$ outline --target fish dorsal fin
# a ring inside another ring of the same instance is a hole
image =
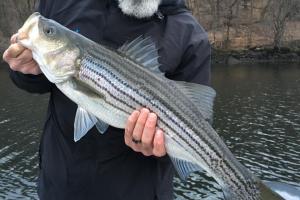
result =
[[[187,95],[196,106],[199,110],[203,116],[208,122],[212,123],[213,119],[213,106],[216,93],[214,89],[208,86],[203,85],[194,83],[190,83],[181,81],[176,81],[177,85],[185,95]]]
[[[104,134],[108,128],[109,126],[109,125],[101,120],[98,119],[97,123],[95,124],[98,131],[102,134]]]
[[[96,117],[93,115],[89,113],[84,109],[80,107],[77,108],[74,124],[74,141],[76,142],[80,140],[83,136],[87,134],[87,133],[97,122],[98,121]]]
[[[160,65],[158,61],[159,56],[158,55],[158,50],[155,45],[155,44],[150,37],[146,37],[140,36],[139,37],[135,39],[131,42],[127,42],[117,50],[143,66],[150,71],[157,74],[164,75],[164,74],[159,68]]]

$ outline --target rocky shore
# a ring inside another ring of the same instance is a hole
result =
[[[227,50],[213,49],[212,58],[213,63],[224,63],[231,64],[248,63],[255,62],[253,63],[266,62],[299,62],[300,64],[300,48],[290,49],[292,48],[283,48],[277,49],[265,47],[256,47],[251,49],[243,50]]]
[[[287,48],[276,49],[270,48],[257,47],[246,50],[230,50],[212,49],[212,63],[230,64],[232,65],[242,63],[261,63],[266,62],[264,63],[281,62],[295,62],[300,63],[300,48],[291,49]],[[3,63],[2,56],[4,50],[8,47],[9,43],[9,38],[0,40],[0,52],[1,56],[0,63]]]

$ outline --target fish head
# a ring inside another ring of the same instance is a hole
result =
[[[23,26],[19,29],[17,37],[17,42],[23,46],[31,50],[33,55],[34,60],[38,63],[42,71],[49,80],[54,83],[58,83],[63,82],[67,80],[71,77],[75,75],[78,70],[78,61],[80,54],[80,50],[74,43],[74,32],[61,25],[53,20],[45,18],[38,13],[33,13],[26,21]]]

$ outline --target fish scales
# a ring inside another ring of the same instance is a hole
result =
[[[127,101],[129,102],[136,101],[136,99],[135,101],[136,97],[140,94],[136,93],[134,98],[133,96],[132,98]],[[129,90],[133,91],[137,91],[139,90],[135,90],[132,88],[128,88]],[[163,111],[167,108],[162,108],[158,110]],[[96,74],[95,73],[94,77],[98,76]],[[143,102],[139,102],[140,106],[142,103]],[[171,116],[167,116],[170,117],[175,116],[173,115]],[[115,76],[115,78],[118,77],[120,76]],[[96,82],[97,82],[97,80],[93,81]],[[124,83],[119,83],[122,84]],[[149,98],[148,99],[149,101]]]
[[[129,102],[133,100],[135,100],[135,98],[133,98],[129,100]],[[164,109],[160,109],[160,111],[162,111],[166,109],[165,107]],[[118,77],[121,75],[117,75],[114,77]],[[152,99],[150,98],[146,99],[148,100]],[[144,103],[140,102],[141,105]],[[139,94],[136,94],[137,97]],[[155,97],[158,98],[160,97]],[[138,82],[137,84],[139,84]],[[145,96],[144,94],[143,96]],[[190,101],[189,103],[191,103]],[[171,103],[170,105],[172,105]],[[107,62],[107,61],[106,60],[106,62]],[[130,74],[130,73],[129,72],[129,74]],[[150,88],[151,88],[151,87],[150,86]],[[137,91],[137,90],[136,89],[136,91]],[[144,104],[144,106],[145,106],[145,105]],[[150,106],[151,106],[151,105],[150,104]],[[173,114],[173,116],[174,116],[174,115]],[[177,119],[177,121],[178,121],[178,120]],[[191,120],[191,122],[192,122],[192,121]],[[183,131],[184,131],[184,130],[183,129]]]
[[[181,110],[177,111],[176,109],[174,111],[175,114],[181,115],[181,113],[186,113],[186,115],[193,116],[193,118],[189,121],[191,122],[198,121],[200,115],[202,114],[198,112],[198,116],[193,113],[188,114],[190,109],[180,109],[194,104],[192,102],[185,98],[185,99],[187,103],[185,104],[175,105],[182,102],[176,101],[174,102],[169,99],[175,99],[180,98],[181,95],[169,95],[170,91],[172,91],[174,88],[165,87],[168,83],[162,81],[156,77],[152,75],[151,79],[150,76],[149,78],[150,73],[147,73],[147,71],[143,71],[143,73],[139,73],[136,69],[137,66],[131,68],[129,63],[129,67],[125,67],[127,63],[121,62],[115,62],[109,64],[116,66],[123,66],[117,69],[121,69],[118,72],[123,75],[128,82],[133,82],[130,84],[134,85],[138,85],[144,88],[138,88],[138,89],[151,92],[151,94],[156,96],[155,97],[155,98],[160,100],[167,104],[170,109],[175,108],[178,108]],[[107,55],[103,56],[104,57],[100,59],[105,59],[105,62],[109,62],[111,60],[115,60],[110,56],[112,52],[107,52]],[[195,129],[201,125],[196,125],[199,123],[193,123],[193,128]],[[152,87],[158,88],[162,90],[163,91],[157,90],[153,91]],[[150,81],[154,86],[150,85],[144,83]],[[156,95],[154,95],[158,92],[160,94]],[[196,107],[192,107],[197,111]],[[177,87],[177,94],[179,93]],[[162,99],[161,96],[166,98]],[[140,81],[144,79],[146,81]],[[173,106],[171,105],[176,104]],[[118,77],[118,75],[115,76]],[[184,117],[183,120],[185,120]],[[148,105],[143,105],[146,106]]]
[[[141,85],[143,90],[151,92],[152,95],[155,95],[155,98],[161,100],[165,104],[166,104],[169,109],[173,109],[174,113],[172,114],[180,115],[184,113],[192,119],[189,120],[192,124],[193,129],[202,128],[206,127],[201,127],[203,121],[199,121],[201,114],[194,105],[191,101],[186,98],[180,98],[184,95],[176,88],[172,87],[174,85],[169,86],[170,83],[162,80],[148,72],[144,70],[140,74],[140,70],[136,70],[138,66],[132,66],[133,63],[126,65],[127,60],[123,59],[123,62],[115,59],[110,55],[115,53],[107,51],[109,52],[101,52],[105,55],[101,58],[107,60],[104,62],[109,62],[109,60],[113,60],[115,62],[110,65],[114,65],[114,69],[118,69],[118,72],[123,75],[128,82],[132,82],[133,85]],[[153,88],[159,89],[161,90],[153,90]],[[175,90],[177,94],[174,94],[173,90]],[[179,97],[181,101],[176,101]],[[186,118],[182,118],[183,121],[188,121],[184,119]],[[151,85],[144,83],[151,83]],[[121,55],[115,55],[119,57]],[[100,53],[93,53],[96,54]]]
[[[169,103],[164,99],[175,99],[179,96],[171,93],[175,87],[168,87],[165,82],[153,77],[145,71],[141,72],[132,67],[132,64],[127,64],[130,60],[113,59],[114,53],[109,51],[105,52],[102,52],[102,58],[90,57],[96,63],[101,63],[107,65],[115,65],[105,73],[116,71],[115,69],[118,69],[115,75],[110,77],[112,80],[121,78],[118,77],[125,77],[133,82],[133,84],[124,84],[124,81],[114,82],[116,83],[115,87],[121,87],[123,92],[127,90],[127,95],[123,95],[119,96],[119,99],[127,99],[127,104],[134,102],[137,104],[131,106],[130,114],[136,107],[147,106],[158,114],[162,123],[161,129],[168,129],[172,132],[178,133],[174,135],[182,135],[180,133],[187,133],[181,138],[174,138],[179,145],[183,139],[187,146],[198,146],[202,147],[201,151],[195,148],[191,149],[196,152],[197,152],[195,156],[203,155],[207,155],[208,157],[200,156],[203,161],[208,165],[213,164],[208,162],[210,160],[220,160],[224,163],[222,155],[224,149],[214,148],[208,152],[209,147],[204,144],[212,144],[205,141],[201,140],[198,136],[203,134],[193,132],[193,131],[187,127],[194,127],[196,131],[200,128],[195,124],[203,124],[198,119],[190,115],[192,119],[185,121],[188,122],[197,122],[199,123],[190,124],[183,126],[178,126],[179,119],[175,120],[174,121],[174,116],[180,116],[184,118],[180,113],[186,113],[190,108],[185,108],[185,105],[193,105],[189,100],[188,104],[183,104],[179,106],[173,102]],[[232,181],[236,179],[239,180],[233,183],[235,190],[245,190],[246,193],[255,191],[255,188],[248,188],[248,186],[238,186],[237,183],[242,182],[247,183],[247,180],[243,179],[243,175],[237,173],[239,170],[234,166],[230,165],[230,163],[226,163],[227,165],[223,164],[218,167],[222,167],[222,171],[227,172],[225,177],[229,177],[231,178],[225,181]],[[139,85],[145,87],[144,90],[149,93],[141,95],[138,89],[127,87],[130,85]],[[151,99],[159,99],[160,103],[167,106],[163,108],[156,107],[159,105],[151,104]],[[144,83],[157,83],[162,87],[148,85]],[[98,74],[94,72],[94,84],[97,82],[95,78]],[[152,88],[158,88],[162,90],[154,92]],[[167,115],[163,111],[167,110],[172,114]],[[210,158],[210,156],[216,152],[220,153]],[[173,108],[176,113],[172,113],[169,108]],[[176,112],[176,108],[183,108]],[[165,94],[169,94],[167,97],[163,98]],[[158,96],[152,96],[159,92]],[[98,54],[93,51],[94,56]],[[218,143],[215,147],[221,146]],[[129,93],[134,96],[129,97]],[[135,99],[140,99],[139,103]],[[173,119],[173,120],[162,120],[164,119]],[[208,130],[205,132],[210,132],[213,130]],[[120,57],[117,53],[116,57]],[[142,79],[147,81],[139,81]],[[166,130],[166,134],[170,133]],[[215,138],[214,142],[218,142]],[[235,173],[235,177],[231,176]],[[170,127],[177,127],[175,129]],[[98,64],[99,67],[102,64]],[[91,86],[95,88],[95,85]],[[207,127],[201,127],[204,129]],[[107,67],[102,69],[107,69]],[[116,67],[121,66],[123,67]]]
[[[119,109],[124,109],[124,105],[126,107],[124,111],[126,114],[130,114],[134,108],[138,105],[135,101],[128,102],[124,101],[126,93],[125,93],[121,91],[126,90],[130,89],[124,85],[125,87],[121,90],[118,86],[117,88],[116,83],[112,83],[112,80],[117,80],[112,77],[112,75],[109,71],[105,71],[101,63],[96,63],[96,62],[91,59],[93,58],[88,57],[82,61],[82,65],[81,69],[79,73],[79,77],[83,82],[88,84],[92,86],[97,91],[101,91],[106,92],[106,94],[112,98],[106,101],[113,106],[114,106]],[[119,105],[119,103],[120,102],[123,104]]]

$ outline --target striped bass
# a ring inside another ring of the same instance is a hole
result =
[[[131,42],[125,44],[117,50],[112,49],[96,43],[68,29],[54,21],[43,17],[38,13],[34,13],[27,20],[19,31],[18,36],[18,43],[32,50],[33,57],[37,62],[45,76],[59,88],[64,94],[78,105],[74,125],[74,140],[77,141],[82,137],[94,126],[103,134],[109,125],[119,128],[124,128],[128,117],[134,110],[146,107],[158,116],[157,127],[163,130],[165,134],[165,143],[166,149],[180,177],[184,179],[193,171],[204,170],[217,181],[222,188],[226,199],[241,200],[272,200],[283,199],[265,186],[260,180],[239,163],[209,123],[212,117],[212,110],[215,91],[210,87],[192,83],[178,82],[167,79],[159,69],[157,49],[151,39],[140,37]]]

